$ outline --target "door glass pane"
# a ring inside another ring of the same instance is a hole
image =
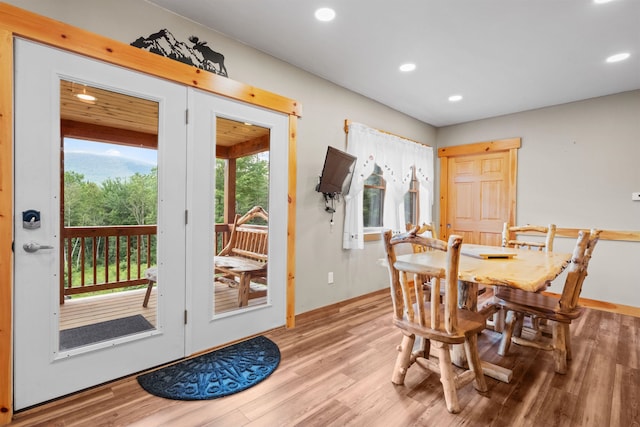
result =
[[[216,125],[215,217],[215,235],[214,246],[215,250],[214,297],[213,305],[215,314],[266,304],[268,296],[267,260],[269,196],[269,156],[270,130],[259,126],[218,117]],[[240,218],[238,226],[234,228],[236,217]]]
[[[60,88],[60,122],[62,151],[61,180],[61,263],[59,345],[61,351],[154,329],[157,317],[156,290],[153,286],[158,280],[153,273],[156,262],[157,195],[158,103],[74,82],[62,80]],[[146,276],[147,271],[153,277],[152,283]]]

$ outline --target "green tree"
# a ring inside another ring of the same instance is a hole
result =
[[[228,163],[226,160],[216,159],[215,184],[215,194],[214,198],[215,216],[215,223],[223,223],[224,217],[224,181],[225,171]]]
[[[154,224],[157,222],[157,168],[154,168],[150,174],[142,175],[138,173],[131,177],[127,183],[127,206],[137,225]]]
[[[104,215],[103,216],[102,203],[103,193],[101,188],[94,183],[85,181],[84,175],[71,171],[64,172],[64,222],[66,226],[80,226],[103,225]]]
[[[82,200],[82,188],[85,183],[84,180],[84,175],[71,171],[65,171],[64,176],[64,222],[66,226],[78,225],[80,222],[79,218],[80,210],[83,205]]]
[[[259,155],[254,155],[237,159],[236,200],[236,212],[243,214],[250,210],[253,206],[260,205],[268,211],[269,165],[268,159],[261,158]]]
[[[246,213],[253,207],[257,205],[262,206],[265,210],[269,210],[268,202],[269,180],[269,163],[268,156],[263,153],[259,154],[236,159],[236,212],[240,214]],[[228,161],[217,159],[216,165],[215,216],[216,223],[222,223],[224,211],[224,182],[225,170],[228,164]]]

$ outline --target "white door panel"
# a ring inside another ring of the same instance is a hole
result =
[[[285,324],[287,215],[288,161],[288,116],[240,103],[197,90],[189,90],[189,108],[190,114],[188,152],[188,186],[187,201],[189,213],[189,223],[187,227],[187,282],[190,286],[187,298],[189,317],[187,332],[187,353],[191,354],[268,330]],[[267,296],[266,303],[251,307],[244,307],[224,313],[215,313],[214,307],[213,268],[214,251],[213,242],[215,217],[214,212],[216,121],[218,117],[270,129],[269,170],[269,222]]]
[[[158,79],[26,41],[16,39],[15,86],[15,224],[14,305],[14,381],[15,409],[19,409],[179,358],[184,355],[184,327],[185,287],[184,254],[185,228],[184,221],[186,161],[186,127],[184,119],[187,88]],[[157,321],[155,330],[59,352],[60,234],[60,79],[83,82],[114,91],[156,101],[159,105],[158,164],[158,274],[165,286],[159,288]],[[29,209],[39,210],[41,214],[41,227],[36,229],[22,228],[22,212]],[[34,242],[54,247],[30,253],[23,250],[23,244]]]

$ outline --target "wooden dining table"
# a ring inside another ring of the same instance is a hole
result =
[[[478,311],[478,285],[501,286],[506,286],[532,292],[536,292],[543,289],[567,267],[571,259],[572,253],[534,251],[526,249],[517,249],[471,244],[463,244],[461,252],[458,274],[459,282],[459,290],[458,301],[460,307]],[[428,251],[424,252],[398,255],[397,260],[406,263],[441,268],[446,268],[446,252],[438,251]],[[482,360],[483,371],[486,375],[504,382],[510,382],[512,374],[511,370]],[[452,353],[452,361],[459,366],[466,366],[466,360],[463,349],[459,346],[454,346]]]

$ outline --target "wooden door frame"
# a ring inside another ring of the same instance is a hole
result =
[[[440,238],[443,239],[449,238],[446,227],[446,219],[448,218],[449,194],[448,163],[451,158],[482,154],[508,151],[509,157],[509,171],[508,210],[508,222],[515,225],[516,206],[517,162],[517,156],[518,150],[521,146],[521,138],[511,138],[505,139],[475,143],[464,145],[439,148],[437,153],[440,160],[440,203],[439,228]]]
[[[203,90],[235,100],[265,108],[289,115],[288,162],[288,197],[286,313],[286,327],[293,327],[295,319],[295,242],[297,169],[296,164],[297,117],[301,117],[301,106],[297,101],[196,68],[140,49],[4,3],[0,3],[0,85],[0,426],[11,422],[13,414],[13,373],[12,368],[13,346],[13,218],[14,200],[13,130],[14,38],[19,37],[181,84]]]

